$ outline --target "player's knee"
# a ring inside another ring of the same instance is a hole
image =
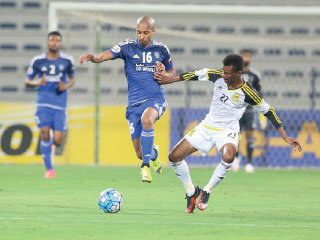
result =
[[[168,156],[170,162],[178,162],[179,161],[179,157],[173,152],[170,152]]]
[[[228,153],[223,154],[223,161],[227,163],[232,163],[234,161],[235,155],[235,154],[231,152],[226,152]]]
[[[41,140],[46,141],[46,142],[50,140],[50,136],[49,132],[41,132]]]
[[[141,120],[143,128],[146,129],[152,129],[153,127],[154,122],[153,119],[149,118],[142,118]]]

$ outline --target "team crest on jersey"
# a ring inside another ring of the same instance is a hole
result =
[[[116,45],[110,50],[115,53],[119,53],[121,50],[120,46],[118,45]]]
[[[59,70],[62,71],[64,70],[64,65],[60,64],[59,66]]]
[[[47,71],[47,67],[45,66],[44,65],[41,69],[42,72],[46,72]]]
[[[232,97],[232,99],[234,102],[238,102],[240,95],[241,94],[235,93]]]
[[[156,51],[157,52],[154,52],[155,59],[156,58],[160,58],[160,53]]]

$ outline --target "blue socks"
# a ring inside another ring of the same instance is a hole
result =
[[[53,169],[52,164],[51,154],[52,150],[51,146],[53,142],[53,139],[49,139],[51,140],[47,142],[42,140],[41,140],[40,144],[40,148],[44,162],[45,166],[47,170]]]
[[[149,164],[151,158],[154,158],[156,154],[155,152],[157,152],[153,149],[154,137],[154,129],[148,130],[143,129],[141,134],[140,139],[142,154],[142,164]]]

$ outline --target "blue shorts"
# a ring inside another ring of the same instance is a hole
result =
[[[38,107],[35,114],[35,118],[37,125],[39,128],[46,127],[50,126],[52,130],[57,131],[66,131],[67,129],[67,115],[65,110],[59,110],[47,107]]]
[[[142,128],[141,117],[143,113],[147,108],[151,107],[158,111],[159,114],[158,121],[165,111],[167,106],[167,102],[162,99],[151,99],[140,104],[134,105],[127,107],[126,114],[126,118],[129,122],[129,128],[132,140],[140,137],[142,130]]]

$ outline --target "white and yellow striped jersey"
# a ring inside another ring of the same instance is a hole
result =
[[[277,129],[281,127],[282,123],[271,106],[261,98],[260,94],[244,81],[244,84],[238,89],[229,90],[227,85],[222,77],[222,70],[208,69],[205,68],[200,70],[196,70],[192,72],[185,73],[180,75],[180,79],[186,81],[190,80],[211,81],[214,83],[214,91],[209,113],[205,117],[201,124],[205,127],[216,131],[223,130],[231,130],[238,131],[240,130],[239,121],[248,105],[253,106],[258,111],[265,115],[273,124]]]

